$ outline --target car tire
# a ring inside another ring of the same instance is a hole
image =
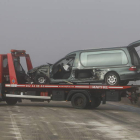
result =
[[[17,103],[17,99],[15,98],[6,98],[6,100],[5,100],[8,105],[15,105]]]
[[[113,72],[111,72],[107,73],[107,75],[105,77],[105,83],[108,85],[116,86],[119,85],[120,79],[117,73]]]
[[[120,85],[123,86],[125,86],[130,82],[126,80],[122,80],[124,81],[120,81]]]
[[[77,109],[85,109],[87,107],[88,101],[85,95],[81,93],[77,93],[73,95],[71,101],[72,106]]]
[[[38,84],[49,84],[50,82],[49,78],[46,76],[42,74],[37,74],[35,77],[35,83]]]

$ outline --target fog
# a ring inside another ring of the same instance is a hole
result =
[[[59,59],[63,57],[68,53],[72,51],[83,49],[92,48],[103,48],[108,47],[123,46],[127,45],[132,42],[140,39],[140,20],[139,16],[140,12],[140,0],[75,0],[21,0],[0,0],[0,54],[9,53],[11,49],[24,49],[30,54],[33,66],[37,66],[43,64],[47,62],[54,63]]]

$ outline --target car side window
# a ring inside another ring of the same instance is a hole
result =
[[[80,58],[81,62],[83,66],[105,66],[122,65],[127,64],[128,62],[126,55],[124,52],[125,51],[119,50],[113,50],[111,51],[104,51],[88,52],[82,52]]]

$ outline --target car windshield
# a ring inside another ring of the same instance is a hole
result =
[[[60,65],[61,64],[65,65],[69,64],[72,65],[72,62],[73,58],[67,58],[69,59],[63,58],[65,59],[61,59],[57,64],[56,62],[56,66]]]

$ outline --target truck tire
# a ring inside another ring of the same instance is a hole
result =
[[[95,104],[95,98],[93,97],[91,97],[91,102],[88,102],[87,109],[91,109],[94,108]]]
[[[91,97],[91,102],[89,102],[88,107],[89,109],[93,109],[98,107],[101,103],[101,98],[97,97]]]
[[[9,105],[15,105],[17,103],[17,99],[15,98],[6,98],[6,103]]]
[[[97,97],[95,99],[95,103],[94,108],[97,108],[101,103],[101,98]]]
[[[71,101],[72,106],[77,109],[82,109],[86,108],[86,107],[88,103],[88,101],[85,95],[81,93],[77,93],[73,95]]]

